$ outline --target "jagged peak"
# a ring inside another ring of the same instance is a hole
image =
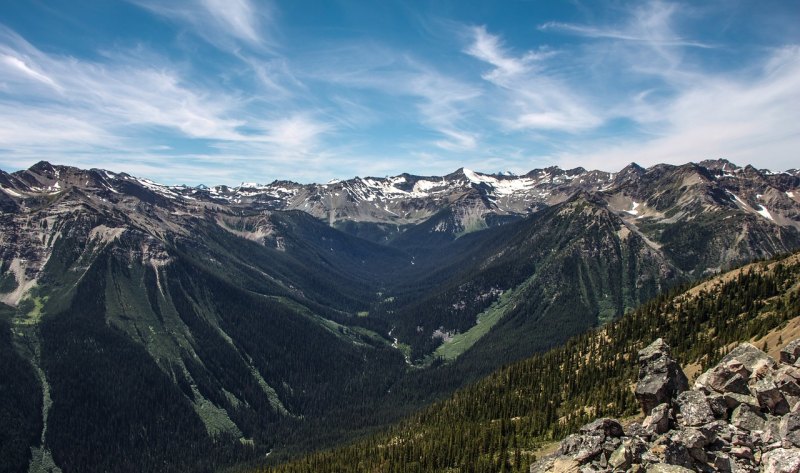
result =
[[[55,168],[49,161],[41,160],[28,168],[28,171],[40,174],[44,172],[51,172],[55,170]]]
[[[732,172],[741,168],[735,164],[728,160],[723,158],[714,159],[704,160],[696,164],[711,170],[726,172]]]

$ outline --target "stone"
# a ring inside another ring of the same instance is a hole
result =
[[[624,443],[614,451],[608,460],[608,466],[613,470],[626,470],[632,463],[632,456],[629,451]]]
[[[800,413],[789,413],[791,414],[784,415],[780,421],[779,428],[779,434],[784,443],[784,447],[800,447]]]
[[[797,377],[800,373],[796,373],[795,371],[800,371],[791,366],[783,366],[775,372],[774,381],[779,390],[785,395],[783,396],[789,395],[797,397],[800,397],[800,382]]]
[[[749,374],[743,367],[741,363],[735,361],[727,364],[720,364],[710,370],[703,383],[712,389],[711,390],[722,393],[727,392],[736,392],[744,394],[748,393],[747,381]]]
[[[800,357],[800,339],[795,339],[789,343],[783,348],[780,351],[779,358],[779,362],[787,364],[792,364],[796,362]]]
[[[779,448],[767,452],[763,455],[761,469],[765,473],[800,473],[800,449],[796,448]]]
[[[669,431],[672,414],[669,404],[663,403],[652,409],[649,416],[644,419],[642,426],[645,429],[656,434],[660,434]]]
[[[760,406],[771,413],[778,415],[786,414],[790,411],[788,402],[787,402],[771,376],[766,376],[752,384],[750,388],[752,393],[756,398]]]
[[[741,404],[746,404],[756,409],[761,408],[756,398],[748,394],[747,395],[735,393],[725,393],[723,397],[729,409],[734,409]]]
[[[728,406],[726,401],[724,395],[714,393],[706,396],[706,400],[715,418],[719,419],[723,418],[727,418],[728,410]]]
[[[746,404],[742,404],[736,408],[731,415],[730,423],[734,426],[741,429],[749,431],[763,430],[766,420],[762,413],[752,408]]]
[[[765,445],[767,450],[780,447],[782,446],[782,438],[780,430],[781,417],[773,417],[768,419],[764,426],[761,437],[761,442]]]
[[[729,455],[723,452],[715,452],[713,460],[710,462],[713,467],[715,471],[726,472],[732,472],[735,466],[735,464],[732,460]]]
[[[681,425],[690,426],[699,426],[711,422],[715,419],[714,415],[705,397],[701,392],[692,390],[680,393],[675,401],[678,410],[680,414],[678,421]]]
[[[647,467],[646,472],[649,473],[693,473],[693,470],[679,465],[675,465],[667,464],[659,463],[661,464],[654,464]]]
[[[624,434],[623,429],[620,423],[614,419],[608,418],[600,418],[580,428],[580,432],[584,434],[589,434],[602,433],[604,437],[622,437]]]
[[[680,393],[688,389],[688,380],[677,362],[671,358],[669,346],[660,338],[639,352],[639,376],[635,392],[636,397],[646,415],[650,413],[653,408],[660,404],[668,402]]]
[[[688,449],[682,444],[674,441],[670,441],[665,445],[664,456],[664,461],[671,465],[677,465],[684,466],[689,468],[693,466],[694,461]]]
[[[704,449],[714,438],[713,434],[709,431],[704,431],[700,429],[690,427],[680,431],[672,437],[673,442],[680,444],[686,449],[691,457],[699,462],[706,463],[708,459]]]
[[[604,450],[604,443],[605,437],[600,431],[585,435],[580,435],[574,434],[569,436],[563,441],[557,453],[563,456],[568,456],[575,460],[581,465],[589,462],[598,457]]]
[[[720,361],[720,364],[728,364],[733,361],[735,361],[741,364],[741,369],[749,376],[756,369],[765,364],[773,369],[777,367],[776,363],[766,353],[749,343],[742,343],[733,350]]]
[[[735,446],[730,449],[730,455],[738,458],[742,458],[750,460],[754,460],[754,456],[753,452],[750,447],[742,446]]]

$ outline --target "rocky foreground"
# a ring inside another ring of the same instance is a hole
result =
[[[676,361],[671,358],[669,346],[659,339],[639,352],[640,373],[635,393],[646,417],[642,423],[634,423],[625,428],[616,420],[607,418],[599,419],[582,427],[579,434],[573,434],[563,440],[557,452],[531,465],[531,473],[556,472],[675,472],[696,471],[800,473],[800,339],[791,342],[780,353],[779,363],[749,343],[742,344],[728,354],[714,367],[699,376],[691,390],[686,376]]]

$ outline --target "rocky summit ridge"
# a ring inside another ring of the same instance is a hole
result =
[[[561,472],[743,472],[800,473],[800,338],[782,348],[778,362],[748,342],[731,350],[718,364],[699,376],[690,390],[685,374],[670,354],[670,347],[660,338],[639,352],[639,378],[635,388],[635,394],[645,417],[641,423],[636,422],[624,427],[618,420],[607,418],[596,419],[562,441],[557,452],[539,460],[530,467],[530,473]]]

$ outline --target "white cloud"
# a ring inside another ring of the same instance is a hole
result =
[[[218,47],[225,49],[236,49],[235,42],[243,42],[251,46],[269,46],[269,35],[264,26],[271,24],[273,12],[271,4],[262,1],[256,6],[249,0],[193,0],[179,3],[154,0],[128,0],[132,3],[160,16],[188,25],[194,33]]]
[[[596,127],[602,124],[603,118],[590,107],[586,100],[573,88],[555,74],[548,71],[543,62],[554,54],[546,51],[534,52],[530,51],[521,56],[517,57],[506,51],[500,38],[487,32],[484,26],[472,28],[473,38],[471,44],[465,49],[466,53],[494,67],[483,75],[484,80],[503,90],[492,92],[494,107],[495,119],[508,130],[546,130],[576,132]]]
[[[474,110],[481,91],[479,87],[442,72],[433,67],[418,60],[412,56],[372,44],[346,44],[326,50],[322,54],[311,56],[303,69],[303,78],[344,88],[351,92],[377,92],[385,96],[380,102],[388,101],[388,98],[410,98],[407,105],[390,111],[403,116],[387,115],[388,111],[379,112],[383,120],[411,119],[439,135],[432,145],[451,150],[467,150],[477,148],[480,137],[471,124],[468,115]],[[344,121],[356,122],[367,114],[374,120],[375,112],[366,114],[362,107],[345,107],[341,112],[355,112],[358,116],[351,120]],[[425,146],[425,142],[419,142],[417,146]],[[415,112],[413,117],[406,116],[411,112]]]
[[[661,162],[676,163],[723,157],[743,164],[751,163],[779,170],[797,167],[797,151],[800,147],[800,130],[796,127],[800,120],[800,108],[792,106],[800,102],[800,46],[793,45],[775,50],[765,59],[758,74],[737,76],[716,75],[708,73],[695,83],[682,89],[660,111],[661,125],[653,128],[650,137],[632,139],[620,138],[615,145],[607,141],[581,143],[582,149],[574,149],[560,154],[563,165],[586,165],[614,171],[632,160],[646,166]]]
[[[21,58],[7,54],[3,54],[0,58],[2,64],[8,73],[9,68],[15,72],[22,73],[23,75],[50,86],[59,91],[59,87],[53,79],[33,69]]]

